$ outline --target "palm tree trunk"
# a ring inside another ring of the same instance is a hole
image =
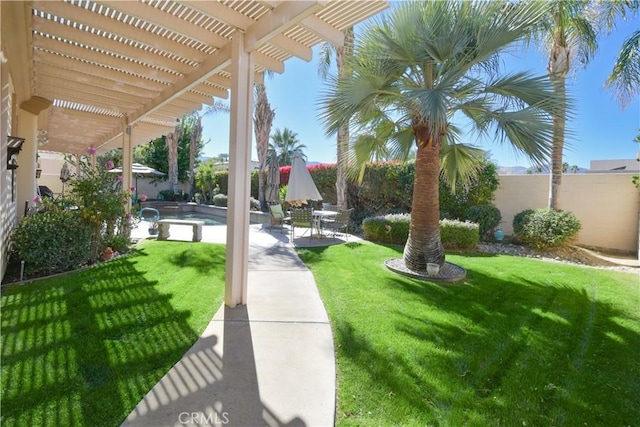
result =
[[[178,176],[177,153],[179,134],[179,130],[177,126],[173,133],[166,134],[166,142],[168,150],[168,178],[170,187],[175,194],[178,189]]]
[[[566,118],[566,94],[565,81],[564,77],[552,77],[554,88],[559,100],[559,105],[557,113],[553,116],[553,133],[550,175],[549,200],[548,209],[560,210],[559,193],[563,170],[563,150],[565,134]]]
[[[202,132],[202,118],[198,115],[191,135],[190,146],[189,171],[189,184],[190,198],[194,198],[195,188],[195,162],[196,154],[198,150],[198,143],[200,139]]]
[[[256,85],[256,102],[254,114],[254,129],[256,140],[256,147],[260,166],[259,181],[258,186],[260,206],[263,211],[269,211],[265,200],[264,187],[265,181],[263,172],[266,166],[268,148],[270,133],[275,112],[271,107],[267,97],[266,89],[264,83],[260,83]]]
[[[347,183],[345,170],[347,166],[346,162],[346,158],[349,148],[349,129],[348,125],[342,125],[337,132],[337,153],[336,186],[337,204],[340,209],[347,209]],[[348,59],[352,54],[354,42],[354,30],[352,26],[345,30],[344,45],[336,50],[336,60],[338,72],[340,79],[352,71],[348,65]]]
[[[427,263],[435,263],[442,267],[445,261],[444,249],[441,242],[439,220],[440,220],[439,205],[440,141],[434,142],[430,144],[420,143],[421,139],[416,135],[418,146],[415,167],[414,183],[410,230],[403,257],[405,266],[412,271],[426,271]]]

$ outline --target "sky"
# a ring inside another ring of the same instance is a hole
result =
[[[567,77],[567,93],[572,96],[576,107],[566,129],[572,134],[567,135],[564,152],[564,162],[588,169],[592,160],[636,158],[640,145],[633,141],[640,129],[640,101],[637,97],[623,110],[613,94],[602,87],[612,68],[619,49],[625,38],[640,27],[640,19],[636,17],[625,22],[618,22],[617,30],[610,35],[601,35],[597,53],[585,68],[579,68]],[[327,85],[318,74],[319,54],[315,47],[313,58],[309,63],[294,57],[286,60],[284,74],[276,74],[265,82],[268,97],[275,114],[272,130],[288,128],[298,134],[299,141],[307,147],[304,151],[309,162],[336,163],[336,146],[335,137],[327,138],[319,118],[318,102]],[[215,157],[222,153],[229,153],[229,113],[218,113],[203,117],[203,140],[206,144],[204,150],[204,157]],[[532,47],[526,52],[513,52],[502,57],[504,72],[530,71],[538,75],[546,74],[547,56],[537,47]],[[516,154],[511,148],[489,142],[470,139],[463,141],[489,151],[491,159],[500,166],[531,166],[529,160],[521,154]],[[254,140],[251,159],[257,160]],[[229,99],[221,101],[229,103]]]

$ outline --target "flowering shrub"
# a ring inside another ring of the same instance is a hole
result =
[[[71,179],[70,184],[70,202],[76,206],[81,220],[89,225],[92,237],[89,262],[95,262],[106,246],[104,240],[109,239],[117,233],[129,238],[130,225],[126,217],[125,204],[131,197],[131,193],[116,189],[116,177],[105,172],[108,161],[104,168],[98,168],[94,170],[86,163],[81,163],[82,174]]]
[[[384,216],[370,217],[366,218],[363,223],[364,238],[370,241],[402,245],[406,244],[408,238],[410,227],[410,214],[389,214]],[[473,223],[454,220],[447,220],[445,219],[440,221],[440,226],[441,238],[443,246],[448,249],[471,249],[475,248],[479,240],[479,228],[477,224]]]
[[[111,167],[110,162],[94,171],[87,162],[82,162],[80,176],[68,176],[69,190],[64,199],[48,200],[44,202],[37,196],[33,199],[37,206],[30,215],[26,215],[12,232],[11,238],[14,252],[25,264],[26,275],[49,274],[75,268],[81,265],[96,262],[106,246],[117,247],[119,251],[126,251],[129,242],[130,220],[125,214],[124,203],[131,197],[130,193],[117,190],[117,176],[105,172]]]

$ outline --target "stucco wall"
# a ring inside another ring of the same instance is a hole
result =
[[[0,80],[2,84],[1,90],[0,107],[0,213],[0,279],[3,278],[7,267],[8,247],[8,242],[10,233],[16,222],[16,203],[12,201],[12,187],[14,183],[11,172],[7,170],[7,137],[9,134],[11,126],[11,109],[12,105],[10,80],[8,74],[8,67],[3,63],[0,67]]]
[[[577,240],[579,244],[591,247],[608,249],[621,252],[634,253],[638,252],[639,226],[640,192],[631,182],[631,173],[595,173],[593,174],[564,174],[559,197],[561,209],[574,213],[583,225]],[[502,229],[507,234],[513,234],[512,222],[515,215],[525,209],[546,207],[548,202],[549,175],[501,175],[499,188],[496,193],[495,204],[500,210],[503,218]]]

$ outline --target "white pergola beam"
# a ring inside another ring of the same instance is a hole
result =
[[[64,38],[68,40],[87,45],[127,58],[131,59],[168,70],[183,74],[189,72],[194,68],[191,65],[163,56],[123,43],[76,28],[57,22],[45,19],[38,16],[33,16],[34,30],[50,35]]]
[[[204,80],[217,73],[220,69],[229,65],[231,61],[231,52],[230,44],[228,44],[220,49],[197,68],[175,84],[175,85],[165,90],[158,96],[130,116],[130,124],[134,123],[145,115],[153,112],[169,102],[174,98],[187,91]]]
[[[124,94],[140,98],[145,99],[155,96],[161,91],[157,90],[154,91],[136,86],[123,84],[116,85],[114,81],[106,78],[76,72],[60,68],[43,63],[39,68],[38,83],[49,84],[59,84],[65,87],[70,83],[75,83],[100,90],[103,89],[113,92],[112,97],[118,97]]]
[[[100,1],[99,3],[105,5],[111,9],[120,11],[128,15],[156,25],[186,37],[214,47],[220,47],[229,42],[229,39],[219,35],[202,27],[193,25],[177,16],[167,13],[155,7],[140,2],[124,1]]]
[[[136,28],[126,23],[95,13],[88,14],[86,9],[77,6],[66,2],[33,1],[33,7],[44,12],[80,23],[107,33],[116,35],[126,40],[132,40],[162,51],[173,54],[181,58],[189,58],[199,62],[206,56],[206,53],[191,48],[183,44],[165,37],[162,37],[140,28]]]
[[[252,19],[221,3],[216,1],[183,1],[182,3],[197,11],[226,24],[230,26],[244,31],[256,23]],[[308,62],[312,59],[312,49],[281,34],[275,34],[269,41],[269,43],[291,55],[298,57]]]
[[[37,50],[34,56],[37,64],[46,64],[75,73],[78,73],[77,77],[78,81],[90,82],[94,78],[104,78],[112,81],[114,86],[119,86],[123,88],[134,85],[149,90],[159,92],[170,86],[165,84],[136,76],[130,75],[117,70],[102,67],[71,58],[67,58],[43,51]]]
[[[31,80],[33,64],[29,57],[31,53],[29,46],[31,41],[30,18],[30,10],[26,2],[15,2],[1,1],[0,6],[2,9],[0,26],[5,34],[11,34],[11,37],[4,37],[2,40],[2,57],[11,59],[7,62],[18,104],[30,98],[32,93],[32,84]],[[28,69],[24,69],[25,65]]]
[[[245,39],[246,44],[245,49],[248,51],[256,50],[275,36],[297,25],[305,18],[311,15],[324,7],[326,3],[315,1],[289,1],[281,4],[270,12],[265,15],[258,21],[246,30]]]
[[[344,33],[328,24],[316,16],[310,16],[300,22],[302,25],[322,39],[326,40],[337,47],[341,47],[344,43]]]
[[[143,77],[167,84],[174,84],[180,77],[180,76],[161,69],[149,67],[141,63],[137,63],[78,46],[64,42],[40,36],[34,36],[34,44],[40,48],[46,50],[56,52],[60,54],[74,58],[82,58],[86,61],[101,65],[106,69],[114,69],[124,73],[130,73],[137,77]]]

